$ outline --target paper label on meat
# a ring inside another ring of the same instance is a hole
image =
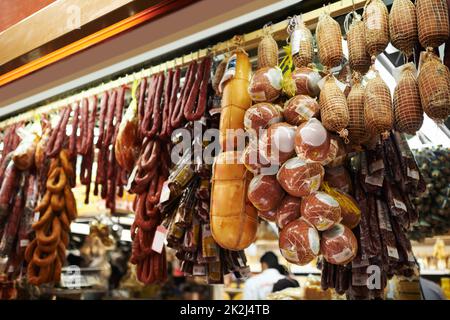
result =
[[[152,250],[158,253],[161,253],[164,245],[165,244],[168,231],[164,226],[161,225],[157,227],[152,244]]]
[[[27,247],[29,244],[29,240],[27,239],[21,239],[19,243],[20,247]]]
[[[365,179],[365,183],[381,187],[383,186],[384,177],[383,175],[379,176],[380,175],[376,175],[372,176],[367,176]]]
[[[170,195],[169,180],[166,180],[163,184],[163,185],[160,197],[160,203],[163,203],[170,199]]]
[[[38,211],[39,212],[35,212],[33,219],[34,224],[35,223],[39,221],[40,217],[40,212]]]
[[[291,52],[293,56],[299,53],[300,51],[300,43],[304,38],[303,32],[299,29],[297,29],[292,32],[290,41],[291,43]]]
[[[205,265],[201,265],[195,264],[193,268],[193,276],[202,276],[206,275],[206,267]]]
[[[408,166],[407,168],[407,176],[413,178],[411,179],[419,180],[420,178],[419,172],[418,171],[413,169],[412,171]]]
[[[407,209],[407,208],[404,202],[401,201],[394,198],[393,201],[394,201],[394,205],[396,208],[404,210],[406,213]]]
[[[314,228],[309,228],[308,231],[308,237],[311,250],[312,251],[314,255],[317,255],[319,253],[320,247],[320,239],[317,232]]]
[[[369,166],[369,170],[370,174],[371,174],[382,169],[384,169],[384,163],[382,159],[380,159],[375,162],[370,164]]]
[[[226,81],[233,79],[236,73],[237,54],[233,54],[228,60],[225,70],[225,71],[219,84],[219,90],[222,94]]]
[[[335,262],[339,264],[349,260],[353,255],[353,253],[351,249],[349,248],[344,248],[342,251],[331,256]]]
[[[399,256],[397,248],[389,246],[387,246],[387,250],[388,256],[396,259],[399,259]]]
[[[407,254],[407,258],[409,262],[415,262],[415,258],[413,253],[410,251],[408,251]]]
[[[132,183],[133,183],[138,170],[138,166],[136,165],[133,169],[131,173],[130,174],[129,178],[127,182],[127,185],[125,186],[125,190],[128,191],[131,189]]]

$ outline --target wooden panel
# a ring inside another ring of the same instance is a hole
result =
[[[0,25],[0,32],[1,32],[24,19],[34,13],[56,1],[54,0],[0,0],[0,10],[1,14]]]
[[[27,19],[21,21],[0,34],[0,65],[1,65],[48,42],[53,40],[102,16],[132,1],[133,0],[114,0],[116,1],[104,0],[89,1],[83,0],[60,0],[35,13]]]

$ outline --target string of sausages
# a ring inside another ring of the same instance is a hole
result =
[[[132,179],[130,191],[136,194],[133,206],[135,213],[135,219],[131,228],[131,236],[133,240],[131,262],[137,265],[137,277],[139,281],[148,284],[165,280],[167,276],[165,251],[158,253],[151,248],[156,229],[161,220],[158,204],[163,185],[168,176],[170,163],[168,145],[159,138],[163,127],[167,129],[168,101],[162,102],[163,92],[166,99],[168,95],[167,91],[171,89],[167,84],[171,79],[173,73],[169,73],[164,87],[165,74],[158,74],[150,78],[147,90],[147,99],[144,108],[144,100],[146,79],[141,81],[138,106],[138,117],[143,120],[139,122],[138,135],[144,141],[137,161],[136,173]]]
[[[29,283],[36,285],[53,282],[60,282],[61,270],[65,260],[66,250],[69,243],[70,223],[77,218],[77,212],[75,199],[71,189],[69,180],[74,178],[75,173],[71,163],[70,163],[68,150],[64,149],[60,151],[58,158],[51,159],[45,194],[34,210],[39,214],[39,219],[31,226],[35,232],[36,237],[28,246],[25,252],[25,259],[28,263],[27,272]]]

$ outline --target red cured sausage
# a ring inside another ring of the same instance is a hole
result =
[[[88,99],[84,98],[82,101],[81,108],[81,114],[80,121],[81,119],[80,132],[80,141],[81,143],[77,146],[77,150],[79,154],[84,155],[86,155],[88,151],[88,141],[87,137],[89,122],[89,108],[90,108]]]
[[[169,70],[167,76],[167,78],[165,82],[164,91],[164,103],[162,119],[162,124],[161,131],[159,135],[160,138],[165,139],[169,136],[168,135],[170,124],[170,101],[173,82],[174,72],[173,70]]]
[[[187,104],[184,109],[184,114],[185,118],[189,121],[195,121],[200,119],[203,115],[206,109],[208,84],[210,79],[211,67],[211,60],[208,56],[201,62],[197,76],[196,81],[194,85],[188,100]],[[197,106],[196,110],[194,111],[195,106]]]
[[[157,75],[157,81],[154,98],[152,101],[152,105],[150,105],[150,109],[146,110],[148,116],[146,116],[144,123],[144,135],[152,139],[160,130],[161,124],[161,100],[163,89],[164,82],[165,78],[164,74],[160,73],[162,74]],[[152,122],[150,126],[150,120],[153,115]]]
[[[145,105],[144,112],[144,116],[141,123],[140,124],[140,132],[142,138],[146,136],[147,129],[150,125],[152,114],[153,103],[155,96],[156,89],[157,85],[158,77],[157,75],[153,75],[150,79],[149,81],[147,93],[147,99]]]
[[[56,157],[62,148],[66,134],[66,128],[69,118],[71,110],[71,107],[66,107],[62,112],[62,116],[57,126],[54,130],[51,137],[49,142],[47,151],[46,153],[48,157],[52,158]]]
[[[180,96],[177,100],[175,106],[174,104],[173,111],[171,117],[171,125],[172,129],[176,129],[176,128],[180,127],[184,119],[184,104],[186,100],[189,93],[188,89],[191,83],[195,77],[195,74],[197,69],[197,65],[196,60],[190,64],[186,73],[185,82],[181,90]]]
[[[137,113],[138,113],[138,124],[142,124],[144,118],[145,112],[145,100],[147,85],[147,78],[143,78],[140,83],[139,90]],[[141,130],[138,130],[138,136],[140,141],[143,137],[141,135]]]
[[[167,120],[167,127],[166,131],[167,137],[170,137],[172,133],[173,129],[172,124],[172,114],[173,116],[175,106],[178,99],[177,98],[178,93],[180,84],[181,70],[182,69],[178,68],[175,71],[172,81],[172,84],[170,97],[169,112],[169,116]]]
[[[74,114],[72,120],[72,131],[69,142],[69,157],[71,158],[75,157],[77,152],[76,148],[77,138],[77,133],[79,122],[79,117],[80,109],[78,103],[77,103],[74,110]]]
[[[108,109],[108,99],[109,95],[107,91],[105,91],[102,96],[101,101],[100,109],[99,122],[99,134],[98,139],[96,145],[97,149],[101,147],[103,143],[104,132],[104,128],[105,120]]]
[[[108,109],[105,120],[105,135],[102,144],[104,148],[108,148],[111,143],[111,140],[114,134],[114,122],[113,124],[114,118],[115,108],[116,104],[117,92],[118,91],[114,90],[109,98]]]

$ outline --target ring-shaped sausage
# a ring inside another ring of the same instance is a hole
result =
[[[48,206],[46,210],[39,220],[32,225],[32,229],[36,231],[43,228],[47,225],[48,225],[52,218],[54,217],[52,207],[50,206]]]
[[[53,193],[57,193],[61,192],[64,188],[67,182],[66,174],[65,174],[64,170],[60,167],[56,167],[50,174],[47,181],[47,185],[46,185],[48,190]]]
[[[58,213],[56,212],[61,212],[65,207],[65,199],[62,193],[53,193],[51,197],[51,205],[53,212]]]
[[[52,222],[51,227],[39,229],[36,231],[36,235],[38,243],[38,245],[43,245],[47,246],[51,245],[60,240],[61,230],[61,224],[58,218],[55,217]],[[50,231],[50,232],[49,236],[45,234]]]

